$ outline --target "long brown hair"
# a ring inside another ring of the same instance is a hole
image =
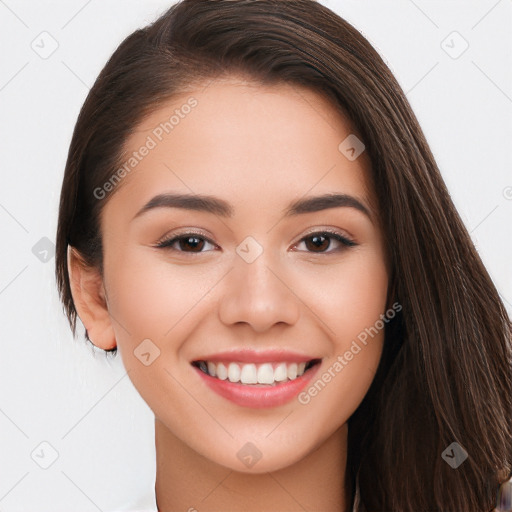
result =
[[[364,142],[371,161],[371,177],[378,199],[382,225],[391,263],[390,300],[398,301],[403,308],[386,327],[384,348],[377,374],[363,401],[350,419],[346,484],[352,498],[358,488],[357,512],[487,511],[494,507],[498,485],[512,470],[512,356],[510,319],[465,227],[454,206],[419,124],[400,86],[377,52],[355,28],[324,6],[312,0],[182,0],[150,25],[131,34],[121,43],[99,75],[80,112],[69,149],[61,193],[56,252],[56,273],[59,292],[74,335],[77,315],[71,295],[66,256],[68,245],[75,247],[89,264],[102,269],[102,247],[98,217],[108,198],[99,200],[93,192],[107,182],[122,162],[125,141],[140,121],[164,102],[190,87],[217,77],[238,73],[264,84],[290,83],[308,88],[329,98],[334,108],[351,120]],[[455,441],[467,451],[468,458],[455,470],[440,455]]]

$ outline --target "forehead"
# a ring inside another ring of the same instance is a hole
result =
[[[225,197],[233,204],[241,208],[249,202],[268,208],[281,202],[288,204],[290,200],[308,194],[341,191],[365,198],[373,211],[375,203],[370,178],[370,160],[364,151],[355,159],[347,157],[346,148],[355,136],[352,125],[327,99],[308,89],[290,84],[264,85],[231,78],[213,81],[175,97],[155,110],[138,125],[126,141],[124,161],[126,172],[116,191],[135,208],[154,194],[178,190],[182,192],[208,194]],[[115,193],[112,200],[117,201]]]

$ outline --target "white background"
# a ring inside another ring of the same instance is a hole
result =
[[[54,274],[54,258],[42,263],[32,252],[32,248],[43,236],[55,241],[57,211],[63,170],[76,117],[88,91],[110,55],[129,33],[155,19],[173,3],[151,0],[66,0],[54,1],[0,0],[1,65],[0,70],[1,143],[0,186],[0,325],[2,354],[0,358],[0,508],[1,512],[30,511],[47,512],[136,510],[143,494],[151,495],[154,483],[154,441],[152,413],[133,388],[119,358],[110,362],[81,339],[73,340],[57,296]],[[512,0],[448,1],[407,0],[323,1],[361,30],[384,58],[404,88],[430,144],[455,203],[507,307],[512,312],[512,155]],[[45,60],[30,47],[45,30],[58,42],[58,49]],[[47,470],[35,463],[49,461],[53,449],[39,443],[48,442],[59,456]],[[459,53],[463,41],[451,32],[457,31],[470,47],[455,60],[446,52]]]

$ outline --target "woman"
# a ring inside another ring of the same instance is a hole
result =
[[[424,136],[402,90],[380,57],[359,32],[324,6],[310,0],[183,0],[146,28],[134,32],[116,50],[89,93],[74,129],[61,193],[56,258],[57,285],[74,333],[78,314],[92,343],[110,353],[119,352],[133,384],[154,412],[157,461],[156,498],[159,510],[485,511],[508,507],[505,482],[512,474],[512,397],[510,319],[452,202]]]

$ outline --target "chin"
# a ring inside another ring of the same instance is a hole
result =
[[[288,451],[276,452],[274,447],[262,447],[257,453],[256,451],[251,455],[251,448],[248,442],[246,446],[242,446],[242,451],[245,447],[245,453],[238,457],[238,449],[234,457],[217,454],[211,461],[215,463],[240,473],[251,474],[261,474],[278,471],[288,467],[298,462],[304,457],[296,452],[292,453]],[[253,457],[251,461],[249,457]]]

